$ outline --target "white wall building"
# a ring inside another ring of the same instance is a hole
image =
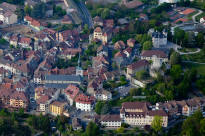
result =
[[[107,101],[107,100],[111,100],[112,98],[112,93],[109,92],[105,90],[100,90],[102,91],[97,91],[94,93],[94,97],[98,100]]]
[[[75,100],[76,104],[76,109],[79,109],[83,111],[91,111],[93,109],[94,105],[94,97],[85,95],[83,94],[79,94],[76,98]]]
[[[140,126],[151,125],[152,122],[155,116],[160,116],[162,119],[162,125],[163,127],[167,127],[168,123],[168,116],[165,111],[161,110],[151,110],[151,104],[147,102],[126,102],[122,104],[122,107],[120,111],[120,116],[123,122],[133,126]]]
[[[120,116],[121,115],[103,115],[101,116],[100,116],[99,120],[101,125],[107,127],[112,127],[116,128],[117,127],[121,127],[121,121],[122,123]]]

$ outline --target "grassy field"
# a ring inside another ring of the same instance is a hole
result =
[[[201,63],[205,63],[205,52],[203,51],[198,52],[200,53],[193,54],[183,55],[181,57],[183,62],[184,61],[193,61]]]
[[[200,75],[204,75],[205,77],[205,64],[198,64],[188,63],[184,63],[182,64],[183,68],[188,69],[189,69],[193,68],[197,70],[197,71]]]

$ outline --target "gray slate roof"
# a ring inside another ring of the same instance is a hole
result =
[[[81,82],[81,77],[80,76],[72,75],[46,75],[45,78],[46,80],[50,80],[65,81],[74,81]]]

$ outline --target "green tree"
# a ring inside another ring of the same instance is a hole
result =
[[[149,76],[148,75],[147,71],[143,70],[136,72],[136,78],[140,80],[142,80],[147,79],[145,78]]]
[[[143,44],[143,50],[150,50],[152,47],[152,42],[150,41],[145,41]]]
[[[173,91],[169,90],[165,90],[164,94],[167,101],[168,100],[173,100],[174,98],[174,96]]]
[[[181,73],[182,75],[182,69],[180,65],[173,65],[171,68],[170,72],[171,76],[175,82],[179,81],[182,77]]]
[[[105,114],[109,112],[110,108],[109,104],[105,102],[101,101],[98,101],[95,107],[95,112],[98,114]]]
[[[200,92],[201,90],[205,95],[205,86],[204,88],[205,82],[205,77],[201,77],[196,81],[196,85],[199,90],[200,88]]]
[[[203,118],[203,116],[200,110],[196,111],[193,115],[189,117],[183,122],[182,129],[182,135],[193,136],[200,136],[200,129],[201,121]]]
[[[171,65],[174,65],[179,64],[181,59],[180,60],[180,56],[179,53],[175,52],[173,52],[170,57],[170,61]]]
[[[151,124],[151,128],[157,133],[162,131],[162,117],[159,116],[155,116]]]
[[[200,132],[201,136],[204,136],[205,134],[205,119],[204,119],[200,121]]]
[[[101,13],[102,20],[103,19],[108,19],[106,18],[110,17],[110,12],[108,8],[107,8],[103,9],[103,11]]]
[[[45,16],[46,10],[46,4],[44,3],[40,3],[36,4],[33,8],[32,13],[31,11],[31,16],[35,18],[43,18]]]
[[[27,4],[24,8],[24,11],[26,15],[31,15],[32,10],[30,6],[28,5]]]
[[[141,95],[141,89],[139,88],[131,88],[129,92],[130,95],[133,96]]]
[[[203,47],[205,43],[204,34],[200,32],[199,32],[195,38],[196,43],[197,47],[203,48],[201,47]]]
[[[117,128],[116,132],[119,133],[124,133],[125,129],[124,127],[119,127],[121,128]]]
[[[84,135],[87,136],[96,136],[100,134],[100,130],[98,126],[94,123],[93,122],[89,122],[86,128]]]

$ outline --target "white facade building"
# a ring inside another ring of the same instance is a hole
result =
[[[160,116],[162,120],[162,125],[163,127],[167,127],[168,123],[168,116],[165,111],[161,110],[151,110],[151,107],[150,109],[151,104],[146,102],[126,102],[122,104],[122,107],[120,111],[120,116],[123,122],[133,126],[140,126],[151,125],[152,122],[155,116]]]
[[[122,123],[120,116],[121,115],[103,115],[101,116],[100,116],[99,120],[101,125],[107,127],[112,127],[116,128],[117,127],[121,127],[121,121]]]
[[[91,111],[93,109],[94,105],[94,97],[85,95],[86,94],[79,94],[76,98],[75,100],[76,104],[76,109],[79,109],[83,111]]]

